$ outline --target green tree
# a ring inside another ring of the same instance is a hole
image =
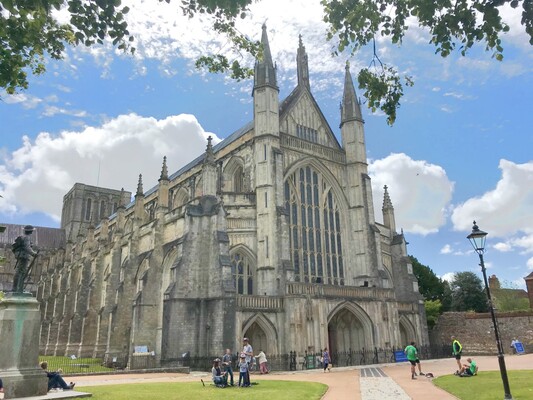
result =
[[[424,303],[425,309],[428,328],[433,328],[437,322],[439,317],[442,312],[442,305],[440,300],[425,300]]]
[[[329,26],[327,37],[334,42],[337,55],[346,51],[352,54],[370,44],[374,49],[370,67],[360,71],[358,78],[359,87],[367,99],[367,106],[373,110],[381,109],[387,116],[387,123],[393,125],[404,87],[414,84],[409,76],[401,76],[394,67],[383,64],[377,55],[375,48],[376,37],[380,36],[399,46],[408,28],[406,21],[408,17],[414,17],[419,26],[428,30],[436,53],[446,57],[456,50],[464,57],[475,44],[482,43],[495,59],[502,60],[504,55],[500,36],[510,29],[501,19],[500,10],[506,5],[523,10],[521,22],[533,45],[533,2],[529,0],[439,0],[320,0],[324,10],[324,20]],[[44,55],[57,59],[63,58],[66,44],[91,46],[108,38],[120,49],[134,51],[130,44],[134,39],[130,34],[124,16],[129,10],[121,5],[120,0],[0,0],[0,86],[12,93],[19,89],[27,88],[27,70],[39,75],[45,71]],[[213,29],[229,38],[234,48],[261,58],[261,49],[258,43],[250,39],[235,28],[235,21],[239,18],[246,18],[251,0],[179,0],[183,14],[191,18],[207,14],[214,18]],[[234,78],[241,79],[251,75],[250,69],[242,66],[238,60],[229,60],[224,54],[206,54],[197,61],[197,66],[213,72],[230,72]],[[61,25],[53,18],[52,11],[66,8],[70,14],[70,23]],[[152,0],[168,2],[172,0]]]
[[[411,264],[413,267],[413,273],[418,280],[419,292],[421,293],[425,300],[439,300],[442,306],[445,296],[445,289],[446,283],[436,275],[430,267],[420,263],[417,258],[413,256],[409,256]]]
[[[527,295],[523,296],[520,294],[524,293],[515,284],[508,282],[504,282],[503,287],[497,289],[491,290],[491,293],[495,307],[499,311],[505,312],[510,311],[526,311],[530,309],[529,299]]]
[[[409,77],[400,77],[397,70],[393,67],[383,65],[377,56],[375,49],[376,36],[384,37],[393,44],[400,45],[408,28],[406,21],[408,17],[414,17],[419,26],[428,30],[431,36],[430,43],[435,46],[435,52],[445,58],[457,49],[463,57],[476,43],[482,43],[495,59],[501,61],[503,57],[503,49],[500,36],[509,31],[509,26],[503,22],[500,14],[501,8],[508,4],[513,8],[521,8],[522,12],[521,22],[530,38],[529,42],[533,45],[533,2],[529,0],[442,0],[401,0],[321,0],[325,12],[324,19],[329,25],[328,39],[335,39],[337,45],[336,54],[346,50],[353,54],[365,45],[374,45],[374,57],[371,63],[371,68],[363,69],[359,75],[359,85],[368,101],[368,107],[373,110],[380,109],[388,116],[387,122],[392,125],[396,118],[396,111],[400,105],[399,101],[403,93],[403,85],[413,85]]]
[[[488,310],[487,297],[480,278],[475,273],[468,271],[463,272],[458,272],[454,274],[454,277],[451,283],[452,297],[452,311],[464,311],[487,312]]]
[[[429,328],[433,328],[437,321],[439,316],[441,313],[450,309],[451,302],[450,291],[448,283],[437,276],[430,267],[420,263],[417,258],[413,256],[409,256],[411,264],[413,267],[413,273],[418,281],[419,292],[421,293],[424,298],[424,303],[426,314],[427,323]]]

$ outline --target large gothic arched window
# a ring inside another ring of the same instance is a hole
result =
[[[242,166],[238,166],[235,170],[233,177],[233,191],[239,193],[244,192],[244,175]]]
[[[330,186],[310,165],[296,170],[285,182],[285,201],[290,220],[290,244],[291,256],[297,282],[322,283],[337,285],[344,285],[344,272],[342,251],[340,211]]]
[[[234,281],[236,285],[237,294],[252,295],[253,293],[253,266],[250,262],[248,257],[245,256],[239,252],[237,252],[232,255],[231,259],[232,265],[232,270],[234,274]]]

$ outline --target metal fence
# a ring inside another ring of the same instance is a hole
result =
[[[217,355],[198,357],[187,354],[183,357],[174,359],[164,359],[157,365],[155,356],[150,353],[136,353],[111,356],[102,359],[98,358],[52,357],[41,356],[40,361],[47,360],[49,371],[62,370],[64,375],[99,373],[115,373],[119,371],[132,371],[147,370],[151,371],[174,370],[185,368],[196,371],[210,371],[214,358],[221,358],[221,355]],[[331,364],[335,367],[340,367],[389,363],[400,361],[403,354],[403,348],[374,348],[330,353]],[[268,370],[273,371],[289,371],[315,369],[323,369],[322,352],[310,352],[298,353],[291,350],[288,354],[268,355]],[[420,359],[434,359],[451,357],[451,349],[449,345],[440,346],[422,346],[417,349]],[[237,369],[239,357],[238,353],[232,355],[232,368]],[[253,371],[258,371],[259,367],[254,359]]]
[[[389,363],[401,361],[398,356],[403,354],[403,348],[374,348],[372,349],[351,350],[343,352],[336,352],[330,353],[331,364],[340,367]],[[318,369],[323,368],[322,357],[322,352],[309,352],[299,353],[292,351],[286,354],[268,356],[268,369],[271,371],[288,371],[314,369]],[[220,356],[203,357],[193,357],[187,356],[182,358],[170,360],[165,360],[170,364],[188,367],[192,370],[197,370],[208,371],[212,366],[214,358],[220,358]],[[440,346],[422,346],[418,348],[418,354],[421,359],[434,359],[451,357],[451,347],[448,345]],[[236,368],[238,360],[238,354],[232,355],[232,365]],[[254,365],[253,369],[258,370],[258,366]]]

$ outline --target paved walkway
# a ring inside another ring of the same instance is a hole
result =
[[[433,385],[430,379],[422,377],[412,380],[410,374],[410,366],[406,363],[396,364],[335,368],[330,372],[325,373],[319,370],[274,373],[266,375],[253,375],[251,380],[290,380],[319,382],[328,385],[329,389],[321,400],[384,400],[388,399],[403,400],[426,400],[430,399],[451,400],[456,398]],[[96,376],[88,376],[67,378],[76,382],[76,387],[83,391],[83,386],[129,383],[170,382],[198,382],[202,378],[210,379],[210,374],[194,372],[188,375],[165,373],[131,374]],[[422,361],[422,372],[432,372],[436,377],[453,373],[456,369],[455,358]],[[505,361],[508,370],[533,369],[533,354],[506,356]],[[489,357],[475,357],[480,371],[499,370],[497,357],[493,356]]]

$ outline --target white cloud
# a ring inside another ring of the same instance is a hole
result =
[[[83,117],[88,116],[86,112],[82,110],[70,110],[63,108],[55,106],[46,106],[42,114],[43,116],[50,117],[55,115],[58,114],[70,115],[76,117]]]
[[[414,160],[405,154],[390,154],[387,158],[374,161],[369,165],[369,173],[372,178],[373,197],[376,216],[382,215],[379,211],[382,207],[383,191],[383,186],[387,184],[395,212],[396,226],[409,232],[423,235],[436,232],[446,221],[446,209],[451,199],[454,185],[448,178],[445,171],[442,167],[424,161]]]
[[[493,244],[493,248],[501,252],[507,252],[512,251],[512,247],[509,243],[499,242],[494,245]]]
[[[533,270],[533,257],[532,257],[528,259],[526,264],[529,270]]]
[[[521,246],[533,249],[533,213],[531,207],[533,203],[533,161],[522,164],[518,164],[502,159],[498,167],[502,170],[502,177],[493,190],[489,191],[478,197],[472,198],[459,205],[453,210],[452,217],[454,229],[467,232],[471,230],[473,220],[477,221],[481,229],[496,237],[502,237],[523,232],[529,234],[519,239]]]
[[[22,146],[10,154],[0,166],[0,190],[4,198],[0,205],[0,211],[13,214],[18,213],[42,212],[59,220],[63,195],[77,182],[96,184],[99,178],[99,186],[119,189],[123,186],[126,190],[135,191],[138,174],[142,172],[145,190],[155,185],[159,177],[163,155],[167,157],[169,172],[173,172],[205,151],[206,139],[210,134],[204,131],[194,116],[185,114],[171,116],[160,120],[129,114],[116,117],[99,126],[86,127],[79,131],[64,131],[56,135],[45,132],[40,133],[34,142],[24,136]]]
[[[42,102],[41,98],[23,93],[17,93],[12,95],[6,94],[1,97],[4,102],[8,104],[20,104],[23,108],[28,109],[32,109],[38,106]]]
[[[450,245],[448,244],[447,244],[440,250],[440,254],[449,254],[453,252],[453,251]]]
[[[126,16],[129,31],[135,38],[133,45],[136,49],[134,57],[136,61],[135,74],[142,75],[146,73],[146,68],[141,64],[147,59],[159,61],[159,73],[169,77],[179,74],[189,74],[194,68],[192,63],[202,55],[220,52],[249,66],[253,66],[254,60],[246,54],[233,52],[228,38],[213,31],[210,16],[200,15],[190,19],[183,15],[179,2],[155,2],[151,0],[126,0],[121,3],[130,7],[130,11]],[[298,35],[301,34],[310,60],[309,66],[313,79],[311,83],[314,92],[326,92],[330,86],[332,72],[343,74],[346,59],[350,56],[331,57],[334,43],[326,40],[327,25],[323,20],[323,8],[319,1],[299,0],[270,0],[251,3],[248,18],[236,20],[237,30],[258,41],[261,36],[261,26],[266,21],[272,55],[278,67],[278,81],[282,83],[287,80],[294,82],[296,65],[295,56],[298,45]],[[114,50],[109,42],[102,46],[78,47],[78,53],[91,55],[103,70],[103,77],[109,77],[113,54],[121,54]],[[367,63],[367,59],[358,57],[351,60],[353,73]],[[174,61],[178,59],[184,59],[190,63],[185,67],[177,67]],[[66,22],[68,16],[64,11],[56,13],[56,18]]]
[[[67,86],[59,84],[52,85],[55,87],[59,90],[65,93],[69,93],[71,92],[71,88]]]
[[[454,280],[455,274],[454,272],[449,272],[444,274],[440,277],[440,278],[450,283]]]
[[[447,92],[442,96],[448,97],[452,97],[461,100],[468,100],[475,99],[475,97],[470,95],[467,95],[463,93],[455,92]]]
[[[513,237],[510,241],[511,245],[517,247],[522,248],[523,255],[524,254],[533,253],[533,233],[530,233],[525,235]]]

